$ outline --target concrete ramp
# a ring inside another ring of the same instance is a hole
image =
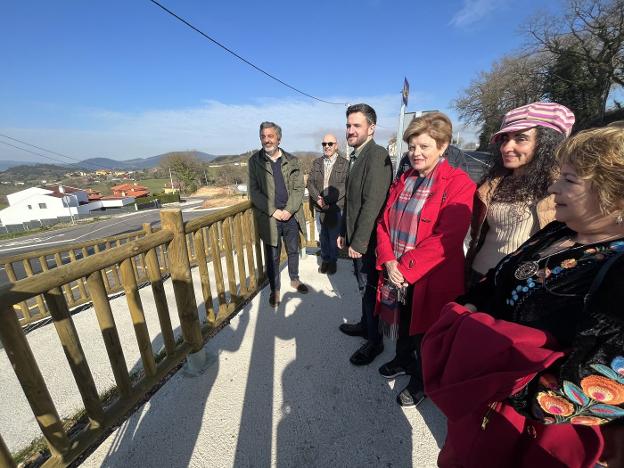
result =
[[[395,401],[396,395],[407,383],[406,377],[389,382],[378,374],[377,367],[393,357],[393,344],[388,344],[383,354],[371,366],[356,368],[347,359],[363,340],[342,335],[337,328],[341,322],[359,318],[359,299],[350,261],[340,260],[338,274],[328,277],[317,273],[317,257],[309,256],[301,262],[301,279],[312,287],[308,295],[300,295],[291,290],[286,270],[282,271],[283,304],[275,311],[268,306],[268,288],[264,289],[220,334],[205,346],[213,361],[205,373],[197,377],[187,377],[180,371],[89,456],[83,465],[90,467],[262,467],[337,466],[433,467],[445,435],[445,419],[429,400],[417,408],[401,409]]]

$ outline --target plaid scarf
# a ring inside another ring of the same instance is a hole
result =
[[[419,218],[423,207],[433,188],[434,177],[437,167],[445,158],[441,158],[431,172],[424,178],[418,177],[417,173],[412,169],[407,173],[403,189],[401,193],[389,209],[388,215],[389,223],[389,234],[396,260],[400,259],[402,255],[416,247],[416,242]],[[399,303],[406,304],[406,286],[398,288],[388,280],[384,273],[383,283],[379,289],[378,309],[380,316],[380,328],[385,337],[395,341],[398,337],[399,312],[400,314]]]
[[[399,259],[403,254],[415,248],[417,233],[419,216],[425,202],[432,190],[435,173],[438,165],[423,179],[419,178],[414,170],[408,173],[406,178],[404,187],[401,193],[390,208],[389,213],[389,229],[390,239],[392,243],[395,258]],[[443,160],[442,157],[437,164]],[[415,187],[419,181],[418,187]]]

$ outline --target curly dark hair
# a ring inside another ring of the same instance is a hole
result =
[[[492,154],[497,154],[493,165],[479,184],[503,175],[503,179],[496,189],[492,197],[493,201],[512,203],[524,201],[528,204],[546,197],[548,187],[554,180],[557,170],[557,162],[555,158],[555,149],[565,139],[565,135],[547,127],[537,126],[536,131],[536,146],[533,158],[527,164],[526,169],[522,175],[514,177],[507,177],[513,173],[504,167],[500,151],[500,142],[491,148]]]

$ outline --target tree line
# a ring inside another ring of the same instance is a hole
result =
[[[490,70],[481,72],[458,97],[453,104],[464,122],[481,127],[479,150],[487,149],[490,136],[499,128],[503,115],[509,110],[531,102],[540,101],[553,101],[569,107],[576,115],[575,131],[599,125],[624,118],[624,110],[621,103],[614,99],[613,109],[608,109],[609,99],[613,91],[624,87],[624,0],[564,0],[560,12],[556,14],[540,12],[529,21],[523,31],[527,41],[523,49],[506,55],[495,62]]]

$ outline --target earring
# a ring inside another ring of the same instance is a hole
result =
[[[616,224],[619,225],[623,224],[624,222],[624,217],[621,211],[616,218]]]

